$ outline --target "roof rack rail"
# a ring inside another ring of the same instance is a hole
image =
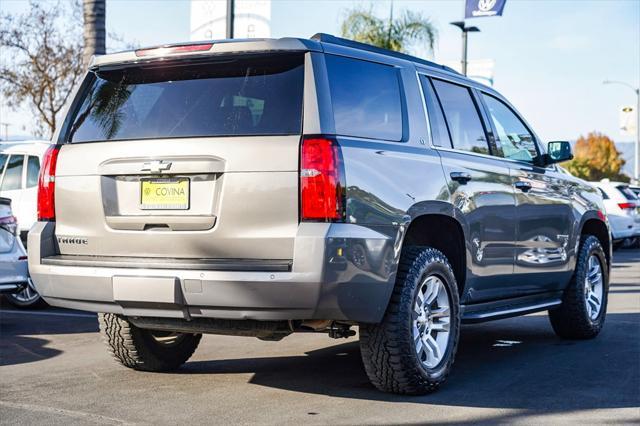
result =
[[[438,68],[455,74],[462,75],[459,72],[447,66],[436,63],[410,55],[382,48],[368,44],[334,36],[330,34],[322,33],[317,33],[310,38],[316,41],[348,47],[364,50],[414,62],[431,67]]]

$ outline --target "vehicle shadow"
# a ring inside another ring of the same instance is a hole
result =
[[[34,315],[26,314],[22,311],[4,310],[0,311],[0,366],[5,366],[35,362],[54,357],[63,353],[63,351],[48,347],[50,341],[36,336],[41,335],[49,335],[83,333],[92,333],[98,331],[97,319],[88,317],[53,317],[45,315]]]
[[[222,374],[253,373],[250,383],[258,385],[299,392],[356,399],[407,402],[453,406],[520,409],[548,412],[560,412],[604,408],[637,407],[640,402],[637,387],[640,382],[640,341],[628,338],[640,334],[640,314],[610,314],[607,319],[608,325],[597,339],[586,341],[565,341],[555,336],[546,317],[539,315],[500,321],[489,324],[463,327],[456,363],[449,381],[436,393],[417,397],[392,395],[379,392],[370,385],[361,363],[358,343],[354,341],[312,351],[303,356],[293,356],[188,362],[177,374]]]

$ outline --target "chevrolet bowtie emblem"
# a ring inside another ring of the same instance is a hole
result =
[[[153,161],[144,163],[142,168],[141,171],[146,171],[154,173],[160,173],[160,172],[169,170],[172,164],[171,162],[164,162],[160,160],[161,161]]]

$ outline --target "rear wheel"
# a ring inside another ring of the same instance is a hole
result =
[[[135,326],[124,317],[113,314],[99,314],[100,330],[111,353],[119,363],[126,367],[138,370],[149,371],[168,371],[176,369],[187,361],[195,351],[201,339],[201,334],[174,333],[170,332],[145,330]]]
[[[36,291],[30,278],[27,285],[19,292],[12,294],[8,294],[4,295],[7,301],[14,306],[24,309],[39,309],[49,306]]]
[[[383,391],[404,394],[424,394],[434,390],[445,381],[453,364],[459,336],[460,320],[458,290],[452,269],[446,257],[436,249],[423,247],[409,247],[403,253],[392,298],[381,324],[360,324],[360,348],[366,372],[374,386]]]
[[[558,336],[570,339],[587,339],[595,337],[600,331],[605,321],[609,286],[607,260],[599,240],[593,235],[584,235],[581,242],[575,272],[569,285],[564,292],[562,305],[555,309],[549,311],[549,316],[552,327]]]

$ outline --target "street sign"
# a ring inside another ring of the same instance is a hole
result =
[[[637,129],[637,119],[638,115],[635,110],[635,107],[631,106],[624,106],[619,109],[619,122],[620,132],[622,136],[635,136]]]

